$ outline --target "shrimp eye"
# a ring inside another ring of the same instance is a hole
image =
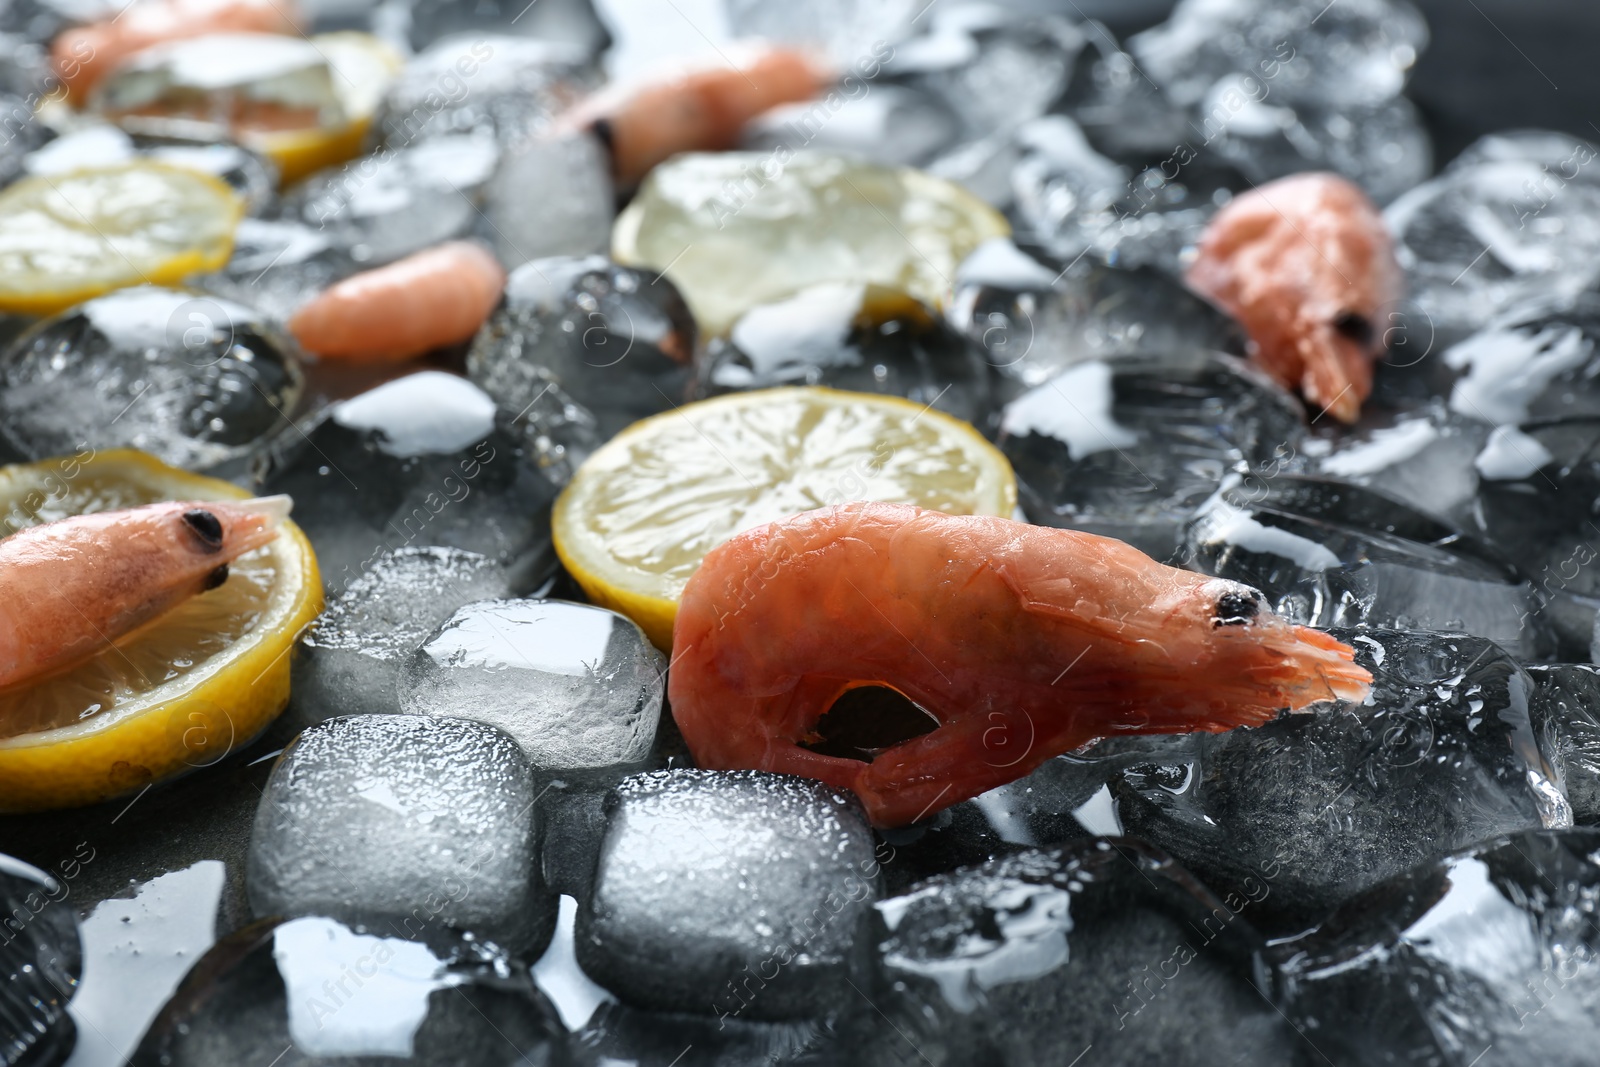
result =
[[[223,531],[219,519],[210,511],[203,509],[191,509],[182,513],[182,519],[187,526],[199,539],[208,552],[221,550],[223,543]]]
[[[217,588],[225,583],[229,575],[229,568],[227,564],[223,564],[211,572],[206,579],[203,591],[209,591]]]
[[[1227,592],[1218,597],[1214,627],[1229,625],[1245,625],[1259,614],[1262,598],[1260,593],[1252,589],[1240,592]]]
[[[1375,337],[1374,327],[1370,319],[1354,311],[1344,310],[1334,319],[1333,326],[1337,332],[1365,347],[1371,346]]]

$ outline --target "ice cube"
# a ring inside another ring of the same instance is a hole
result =
[[[646,1067],[745,1067],[756,1063],[769,1067],[797,1067],[801,1065],[867,1063],[847,1056],[856,1049],[841,1050],[827,1026],[812,1021],[766,1022],[641,1010],[621,1002],[605,1003],[571,1039],[571,1067],[615,1067],[621,1063]]]
[[[531,261],[510,272],[503,301],[478,333],[467,356],[467,374],[503,407],[515,411],[523,409],[554,383],[596,415],[602,435],[608,437],[632,422],[685,402],[696,341],[695,322],[673,284],[659,275],[616,265],[601,256],[545,258]]]
[[[64,902],[71,888],[44,871],[6,855],[0,854],[0,969],[0,1055],[8,1065],[61,1063],[73,1046],[74,1028],[66,1008],[82,970],[82,948],[72,907]]]
[[[408,546],[450,546],[480,553],[515,570],[549,553],[549,504],[572,462],[570,425],[553,425],[533,409],[519,417],[497,409],[490,398],[466,379],[426,370],[403,377],[333,406],[313,428],[281,438],[257,480],[261,493],[287,493],[296,500],[295,520],[313,541],[325,580],[335,589],[352,580],[384,552]],[[544,398],[558,414],[577,408],[556,398],[554,390]],[[541,451],[527,440],[535,429],[551,434]]]
[[[443,1067],[462,1064],[512,1063],[548,1066],[564,1036],[553,1007],[534,985],[525,966],[477,943],[441,937],[434,945],[357,932],[328,917],[303,917],[252,924],[222,940],[200,961],[151,1026],[131,1062],[192,1067],[251,1062],[269,1048],[286,1065],[380,1063]]]
[[[902,86],[882,83],[854,96],[800,102],[773,107],[751,121],[742,132],[741,148],[764,152],[795,151],[802,147],[859,157],[874,162],[891,165],[919,165],[954,143],[960,134],[960,121],[937,96]]]
[[[406,5],[408,37],[412,48],[420,51],[447,37],[470,35],[479,41],[491,35],[511,34],[561,45],[590,60],[600,55],[611,42],[611,36],[589,0],[539,0],[535,5],[522,0],[481,0],[469,6],[450,0],[412,0]]]
[[[399,680],[407,663],[429,634],[457,608],[473,601],[509,595],[506,571],[494,561],[476,553],[441,547],[405,547],[376,556],[358,574],[325,575],[330,588],[328,606],[295,653],[291,689],[296,719],[304,725],[341,715],[400,712]]]
[[[580,132],[560,135],[534,135],[515,140],[504,148],[499,165],[486,188],[484,208],[478,222],[478,234],[492,243],[499,259],[509,269],[540,258],[560,255],[579,256],[606,251],[616,213],[609,154],[594,135]]]
[[[397,149],[385,147],[334,170],[315,174],[284,199],[282,218],[297,220],[325,235],[340,250],[364,267],[379,266],[453,238],[465,237],[478,226],[486,187],[500,160],[500,149],[491,132],[471,132],[427,138]]]
[[[1400,629],[1462,631],[1493,640],[1522,660],[1548,658],[1555,650],[1555,636],[1540,614],[1541,601],[1531,582],[1499,553],[1445,523],[1375,491],[1329,479],[1281,474],[1271,477],[1233,477],[1201,507],[1185,529],[1185,563],[1200,572],[1239,581],[1261,590],[1278,613],[1296,622],[1317,626],[1369,626]]]
[[[1463,521],[1477,490],[1479,478],[1475,465],[1487,446],[1491,432],[1478,421],[1454,414],[1435,402],[1415,412],[1395,419],[1391,423],[1340,434],[1327,451],[1313,455],[1310,448],[1304,450],[1310,467],[1318,473],[1373,489],[1452,522]]]
[[[437,42],[410,59],[386,92],[375,126],[392,149],[426,138],[481,131],[489,131],[504,145],[543,130],[554,115],[572,105],[595,79],[582,52],[559,42],[495,34],[460,34]]]
[[[1532,699],[1530,714],[1541,749],[1564,774],[1564,791],[1572,809],[1574,822],[1579,825],[1600,825],[1600,667],[1593,664],[1532,665],[1527,669],[1539,688]]]
[[[1246,341],[1237,324],[1162,272],[1150,268],[1120,269],[1087,257],[1064,269],[1051,258],[1034,250],[1021,251],[1003,238],[983,244],[961,266],[946,317],[983,350],[987,361],[1006,377],[1032,388],[1075,363],[1134,355],[1158,355],[1194,348],[1244,354]]]
[[[653,647],[638,626],[625,617],[602,608],[559,601],[489,600],[465,605],[453,613],[409,658],[401,687],[401,709],[409,714],[468,718],[498,726],[516,739],[536,774],[543,778],[613,780],[641,768],[651,756],[664,693],[665,657]]]
[[[1368,704],[1331,703],[1261,726],[1195,737],[1193,758],[1180,764],[1135,766],[1112,784],[1124,830],[1166,849],[1215,889],[1247,893],[1253,885],[1268,891],[1252,921],[1277,933],[1303,929],[1346,898],[1419,863],[1498,835],[1539,827],[1571,826],[1571,812],[1558,787],[1560,773],[1538,749],[1528,712],[1536,684],[1502,649],[1483,638],[1374,629],[1333,631],[1375,677]]]
[[[1588,655],[1600,599],[1600,573],[1594,564],[1600,550],[1596,548],[1593,506],[1600,493],[1600,416],[1532,421],[1503,443],[1503,453],[1479,458],[1496,461],[1480,466],[1480,486],[1471,510],[1476,532],[1530,576],[1537,591],[1540,613],[1558,634],[1560,659],[1580,662]]]
[[[634,1007],[750,1021],[782,1020],[826,1015],[854,999],[848,982],[864,980],[866,919],[877,894],[878,869],[872,835],[855,801],[815,781],[754,771],[675,770],[637,775],[622,782],[608,799],[609,824],[597,865],[592,899],[580,905],[576,942],[579,963],[589,975]]]
[[[806,288],[785,299],[751,308],[734,323],[728,338],[711,340],[698,364],[699,387],[706,395],[791,384],[827,386],[854,391],[898,395],[982,426],[992,410],[989,372],[977,349],[919,300],[896,290],[869,284],[836,281]]]
[[[1458,416],[1496,425],[1518,424],[1534,417],[1569,415],[1600,415],[1600,390],[1593,385],[1600,368],[1594,341],[1600,334],[1600,293],[1590,290],[1569,298],[1547,296],[1526,301],[1488,321],[1479,331],[1441,352],[1440,361],[1458,375],[1449,392],[1449,406]]]
[[[845,64],[878,61],[893,53],[893,46],[912,31],[919,16],[926,10],[926,0],[818,0],[802,4],[774,4],[766,0],[721,0],[733,36],[765,39],[809,47],[823,52],[836,63]],[[860,72],[867,77],[875,77],[878,69],[870,66]]]
[[[1400,94],[1415,61],[1428,42],[1427,26],[1420,12],[1404,0],[1350,0],[1330,6],[1316,0],[1181,0],[1166,22],[1128,39],[1128,50],[1146,73],[1183,107],[1199,104],[1215,81],[1232,72],[1251,76],[1260,94],[1297,103],[1325,104],[1340,107],[1381,103]]]
[[[357,272],[359,266],[344,249],[336,247],[331,235],[326,231],[293,220],[243,219],[237,227],[232,258],[218,271],[195,278],[195,286],[254,309],[281,329],[298,308],[329,286]]]
[[[1361,186],[1379,204],[1389,203],[1433,174],[1432,143],[1415,106],[1403,96],[1364,106],[1327,107],[1311,103],[1295,104],[1253,98],[1250,87],[1255,82],[1247,75],[1228,75],[1217,82],[1200,106],[1207,146],[1233,164],[1253,185],[1311,169],[1337,172]]]
[[[1124,539],[1161,560],[1174,555],[1184,520],[1237,469],[1263,467],[1293,447],[1303,429],[1297,402],[1256,369],[1227,355],[1182,351],[1158,356],[1134,356],[1077,363],[1009,404],[1002,414],[999,443],[1017,471],[1022,507],[1032,521]]]
[[[512,952],[539,952],[548,941],[556,918],[556,900],[538,874],[541,822],[533,776],[515,741],[492,726],[466,720],[398,715],[360,715],[333,719],[306,729],[281,757],[266,788],[253,826],[246,880],[251,907],[257,916],[324,916],[381,937],[421,940],[444,929],[463,930]]]
[[[887,78],[938,97],[962,122],[964,139],[977,139],[1045,113],[1062,96],[1072,75],[1075,59],[1085,44],[1085,34],[1071,19],[1041,11],[1029,12],[982,3],[954,3],[930,8],[918,27],[926,32],[897,42],[884,67]]]
[[[1589,164],[1600,152],[1594,144],[1567,134],[1528,132],[1472,147],[1434,179],[1397,198],[1384,212],[1413,301],[1444,341],[1456,340],[1527,299],[1574,295],[1592,284],[1600,264],[1600,184]]]
[[[1068,1064],[1095,1048],[1106,1063],[1171,1062],[1178,1048],[1184,1063],[1279,1064],[1297,1062],[1299,1039],[1251,986],[1248,955],[1260,942],[1250,925],[1258,900],[1242,895],[1218,898],[1155,849],[1131,841],[1095,840],[1059,849],[1031,851],[936,877],[876,905],[882,927],[878,948],[894,1006],[885,1009],[913,1025],[908,1030],[955,1063]]]
[[[97,297],[38,324],[13,343],[0,358],[0,425],[15,448],[30,459],[120,447],[140,448],[169,463],[197,471],[241,463],[270,433],[287,429],[286,417],[300,397],[303,381],[292,344],[247,307],[192,291],[141,286]]]
[[[1580,1065],[1594,1060],[1594,1001],[1600,994],[1600,968],[1591,949],[1600,889],[1600,831],[1571,829],[1520,833],[1395,876],[1345,904],[1318,929],[1271,947],[1279,996],[1288,1015],[1333,1062],[1431,1063],[1485,1067],[1531,1064]]]

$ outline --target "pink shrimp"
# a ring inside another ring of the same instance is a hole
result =
[[[449,242],[338,282],[301,307],[291,318],[287,326],[303,348],[323,357],[354,362],[396,362],[413,358],[440,346],[472,338],[499,301],[507,277],[503,268],[489,252],[472,242]]]
[[[678,152],[721,150],[734,147],[749,120],[778,105],[812,98],[835,79],[833,72],[806,54],[792,49],[761,47],[737,51],[732,65],[721,63],[679,71],[646,83],[611,87],[584,101],[562,117],[557,129],[593,128],[610,146],[616,180],[625,187],[636,183],[653,167]]]
[[[1402,279],[1382,216],[1358,187],[1335,174],[1309,173],[1281,179],[1236,197],[1215,216],[1199,241],[1197,257],[1186,273],[1186,284],[1239,320],[1251,338],[1254,359],[1277,380],[1345,423],[1354,422],[1372,388],[1373,363],[1385,350],[1383,332],[1376,323],[1381,309],[1398,298]]]
[[[81,103],[98,83],[132,53],[162,42],[224,32],[255,32],[292,34],[300,32],[303,21],[291,0],[137,0],[116,15],[62,31],[52,43],[52,63],[74,102]]]
[[[989,517],[953,516],[901,504],[856,503],[815,511],[743,533],[709,553],[684,590],[675,625],[669,687],[671,709],[698,765],[714,769],[753,768],[804,775],[855,791],[878,826],[901,825],[1025,775],[1048,759],[1106,735],[1214,731],[1263,722],[1324,699],[1363,700],[1372,680],[1348,647],[1320,632],[1291,624],[1267,610],[1261,593],[1244,585],[1167,567],[1115,539]],[[872,763],[824,755],[799,746],[842,692],[869,683],[892,687],[918,703],[941,723],[936,730],[883,751]]]
[[[0,691],[76,665],[156,619],[189,598],[223,584],[231,561],[273,540],[292,503],[287,496],[231,502],[207,501],[154,504],[130,509],[84,515],[25,529],[0,542]]]

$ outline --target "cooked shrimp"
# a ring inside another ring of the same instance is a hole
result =
[[[1290,624],[1266,609],[1261,593],[1246,586],[1164,566],[1126,544],[1103,537],[989,517],[954,516],[897,504],[856,503],[815,511],[743,533],[709,553],[684,590],[675,625],[669,695],[673,714],[698,765],[714,769],[754,768],[802,775],[855,791],[878,826],[902,825],[1024,775],[1047,760],[1105,735],[1219,730],[1260,723],[1324,699],[1364,699],[1371,681],[1348,647],[1317,631]],[[867,684],[888,685],[914,700],[941,722],[935,731],[890,748],[870,763],[819,754],[800,747],[842,692]]]
[[[449,242],[338,282],[301,307],[289,320],[289,330],[306,350],[327,358],[360,362],[403,361],[437,347],[471,338],[500,300],[507,274],[492,254],[472,242]]]
[[[232,502],[160,503],[124,510],[84,515],[23,530],[0,542],[0,690],[30,681],[85,660],[197,594],[223,584],[232,560],[273,540],[292,503],[287,496]]]
[[[52,43],[52,63],[74,103],[81,103],[98,83],[131,54],[161,42],[225,32],[299,33],[302,20],[292,0],[136,0],[116,15],[62,31]]]
[[[1354,422],[1372,387],[1373,363],[1385,350],[1382,328],[1376,322],[1381,309],[1399,297],[1401,275],[1381,215],[1360,189],[1337,175],[1314,173],[1283,178],[1236,197],[1215,216],[1199,241],[1197,257],[1186,273],[1186,284],[1239,320],[1251,338],[1254,359],[1277,380],[1345,423]]]
[[[589,128],[595,130],[611,148],[615,178],[624,187],[636,183],[653,167],[678,152],[723,150],[735,146],[746,123],[774,106],[812,98],[835,79],[833,73],[808,55],[791,49],[762,47],[737,52],[731,66],[725,63],[686,70],[639,85],[619,85],[603,90],[562,117],[557,129]]]

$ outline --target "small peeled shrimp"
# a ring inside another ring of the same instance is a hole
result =
[[[84,661],[192,597],[223,584],[231,561],[273,540],[292,503],[286,495],[251,500],[160,503],[130,509],[83,515],[22,530],[0,542],[0,690],[40,678]]]
[[[1198,255],[1184,276],[1189,287],[1241,321],[1252,341],[1253,357],[1272,377],[1345,423],[1355,422],[1372,388],[1373,362],[1385,352],[1384,332],[1376,322],[1382,308],[1399,298],[1401,279],[1390,236],[1377,209],[1357,186],[1335,174],[1307,173],[1270,182],[1235,198],[1214,217],[1198,243]]]
[[[71,101],[80,104],[97,84],[131,54],[161,42],[226,32],[300,33],[303,22],[291,0],[135,0],[115,15],[62,31],[52,43],[52,61],[56,73],[67,87]]]
[[[639,85],[619,85],[603,90],[562,116],[557,130],[592,129],[611,147],[615,179],[623,186],[635,185],[652,167],[679,152],[724,150],[735,146],[747,122],[777,105],[813,98],[835,79],[834,72],[800,50],[762,46],[736,52],[730,62],[687,69]]]
[[[1372,680],[1348,647],[1321,632],[1288,623],[1268,610],[1258,590],[1165,566],[1118,540],[991,517],[955,516],[892,503],[854,503],[807,513],[743,533],[709,553],[685,588],[675,625],[669,696],[674,717],[699,767],[759,769],[808,776],[857,793],[877,826],[900,826],[1025,775],[1051,758],[1109,734],[1213,731],[1267,722],[1280,711],[1331,699],[1363,700]],[[885,750],[870,764],[801,748],[837,697],[853,687],[876,684],[899,690],[939,720],[938,729]]]
[[[301,307],[291,318],[287,327],[304,349],[323,357],[354,362],[396,362],[413,358],[440,346],[472,338],[499,301],[507,274],[492,254],[470,241],[448,242],[338,282]]]

